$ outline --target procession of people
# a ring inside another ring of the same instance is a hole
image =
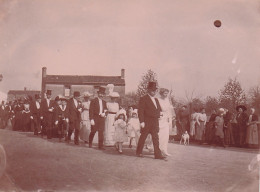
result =
[[[63,142],[70,143],[73,138],[74,144],[78,146],[81,140],[87,147],[92,148],[93,140],[96,133],[98,133],[98,149],[104,150],[108,147],[115,147],[119,154],[123,154],[124,144],[128,144],[129,149],[136,145],[136,156],[143,157],[143,148],[148,148],[150,152],[153,152],[155,159],[165,159],[171,155],[168,151],[168,144],[180,139],[181,135],[186,132],[190,134],[191,141],[200,144],[219,145],[223,147],[231,146],[244,147],[253,147],[258,146],[258,117],[255,113],[255,108],[250,108],[250,115],[246,113],[247,108],[243,105],[236,106],[237,113],[234,117],[227,109],[221,108],[212,111],[211,116],[207,116],[205,108],[195,109],[191,114],[187,106],[183,105],[177,114],[169,98],[169,90],[165,88],[158,89],[156,82],[149,82],[147,88],[147,94],[140,98],[138,106],[128,106],[127,112],[119,103],[117,99],[121,97],[118,92],[112,92],[108,94],[110,101],[105,101],[106,88],[100,86],[95,98],[91,99],[93,95],[87,91],[81,94],[79,91],[75,91],[72,98],[67,98],[61,95],[56,96],[54,101],[52,98],[52,90],[47,90],[45,98],[41,99],[40,95],[36,94],[34,99],[29,97],[25,99],[19,99],[12,102],[2,102],[0,108],[0,123],[1,128],[6,128],[9,124],[14,131],[30,131],[42,137],[47,136],[47,139],[59,138],[59,142]],[[235,126],[231,124],[235,121]]]

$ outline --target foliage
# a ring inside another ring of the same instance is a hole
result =
[[[127,92],[123,98],[121,98],[121,106],[126,109],[128,106],[138,105],[138,100],[139,100],[136,93],[134,92],[129,92],[128,94]]]
[[[219,107],[219,102],[217,98],[209,96],[207,96],[205,100],[205,103],[206,113],[212,114],[211,113],[213,110],[217,110]]]
[[[152,81],[158,83],[157,78],[157,74],[153,71],[150,69],[147,72],[147,73],[142,76],[142,80],[140,82],[138,86],[137,93],[137,97],[139,98],[145,95],[146,93],[147,95],[147,88],[148,82]]]
[[[255,108],[257,111],[257,113],[260,113],[260,85],[257,85],[257,86],[250,88],[249,93],[250,106]]]
[[[244,91],[242,88],[240,83],[236,78],[234,79],[229,78],[228,82],[224,85],[224,88],[220,90],[219,98],[220,104],[221,106],[226,108],[230,111],[234,111],[236,106],[242,104],[246,104],[246,99]]]

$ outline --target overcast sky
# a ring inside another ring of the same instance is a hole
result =
[[[141,77],[149,68],[157,73],[160,86],[168,88],[172,86],[174,93],[177,97],[185,97],[185,91],[190,92],[195,89],[196,94],[203,96],[216,96],[229,77],[237,77],[243,88],[247,89],[260,83],[260,0],[127,0],[123,1],[115,0],[22,0],[0,0],[0,72],[5,77],[0,84],[0,89],[5,92],[11,89],[21,89],[25,87],[36,90],[40,90],[41,84],[41,68],[47,66],[47,74],[84,75],[120,75],[121,68],[126,68],[126,92],[136,90]],[[213,22],[217,19],[221,20],[223,25],[219,28],[214,27]]]

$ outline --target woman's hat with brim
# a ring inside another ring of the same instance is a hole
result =
[[[225,113],[225,109],[223,108],[219,108],[218,110],[218,114],[223,115]]]
[[[244,111],[248,110],[247,109],[244,105],[238,105],[236,108],[237,112],[239,109],[240,108]]]
[[[89,97],[93,95],[91,94],[87,91],[83,92],[84,93],[80,96],[84,98],[85,97]]]
[[[113,92],[109,94],[110,97],[115,98],[119,98],[120,96],[118,92]]]
[[[119,116],[120,115],[124,115],[126,120],[126,117],[127,119],[126,112],[124,109],[121,109],[117,112],[116,117],[117,119]]]
[[[66,97],[62,96],[60,96],[60,100],[63,101],[67,101],[68,99]]]

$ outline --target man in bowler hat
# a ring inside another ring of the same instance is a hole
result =
[[[150,134],[151,134],[154,147],[154,153],[155,159],[165,159],[165,158],[162,154],[159,148],[159,139],[158,135],[159,129],[159,120],[161,113],[161,108],[158,99],[154,97],[156,95],[157,87],[156,82],[149,82],[147,88],[148,92],[149,93],[144,96],[140,98],[139,105],[139,110],[138,116],[140,121],[141,127],[141,136],[140,136],[136,152],[137,157],[143,157],[142,153],[145,141],[149,133]]]
[[[79,133],[80,129],[81,113],[82,109],[81,104],[79,101],[80,96],[80,92],[79,91],[75,91],[73,95],[73,98],[69,99],[68,103],[69,115],[69,128],[67,141],[70,142],[73,131],[75,131],[74,136],[74,141],[75,145],[79,145]]]
[[[43,135],[46,130],[47,138],[47,139],[51,139],[52,138],[53,120],[53,115],[55,104],[54,100],[51,99],[52,92],[51,90],[47,90],[46,94],[46,98],[42,100],[40,107],[41,111],[41,118],[43,121],[43,129],[41,133],[43,137]]]
[[[106,111],[107,111],[106,103],[103,99],[103,98],[105,94],[105,88],[101,87],[100,86],[98,93],[98,97],[97,97],[91,101],[90,106],[89,112],[89,116],[91,123],[91,132],[89,136],[89,145],[90,149],[92,146],[92,142],[95,134],[98,130],[98,145],[99,149],[103,150],[105,149],[103,146],[104,135],[103,135],[105,124]]]

